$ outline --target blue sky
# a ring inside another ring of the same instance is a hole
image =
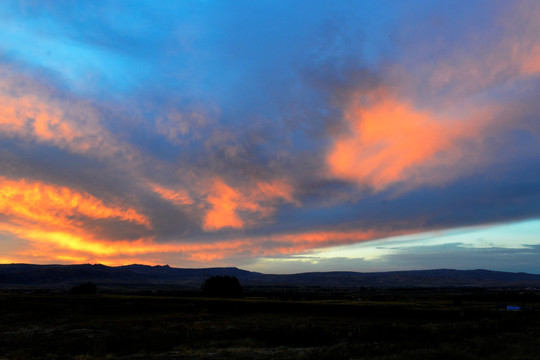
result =
[[[540,273],[535,260],[540,244],[540,145],[539,93],[540,89],[540,6],[534,1],[491,1],[463,2],[447,1],[371,2],[325,1],[160,1],[97,1],[89,3],[66,1],[5,1],[0,4],[0,179],[0,262],[133,264],[166,264],[179,267],[233,266],[272,273],[339,270],[376,271],[431,268],[488,269]]]

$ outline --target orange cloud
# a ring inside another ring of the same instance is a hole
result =
[[[15,75],[5,68],[0,68],[0,137],[15,137],[34,142],[50,144],[58,148],[79,154],[91,154],[103,158],[109,158],[114,155],[122,154],[125,159],[132,159],[134,149],[128,149],[127,145],[120,145],[108,131],[101,124],[100,114],[91,106],[82,101],[74,99],[64,99],[53,95],[50,90],[21,75]]]
[[[358,242],[396,234],[391,232],[353,230],[349,231],[314,231],[301,233],[233,238],[209,242],[200,242],[185,238],[182,243],[158,243],[153,236],[139,238],[135,240],[123,240],[113,241],[100,237],[85,227],[78,227],[71,217],[78,216],[78,209],[83,209],[87,205],[79,205],[88,201],[87,209],[104,208],[108,210],[96,212],[81,210],[81,212],[97,218],[103,217],[145,224],[142,215],[128,211],[124,208],[109,206],[87,194],[80,194],[80,198],[72,203],[64,204],[54,197],[48,196],[47,192],[66,195],[76,193],[70,190],[34,182],[17,181],[2,179],[2,188],[9,189],[7,196],[1,195],[2,200],[1,211],[9,217],[8,221],[0,221],[0,232],[8,233],[26,242],[27,246],[22,246],[2,258],[2,262],[19,262],[24,261],[38,263],[60,262],[65,263],[101,263],[111,265],[119,265],[130,263],[162,264],[173,257],[179,266],[184,262],[205,264],[210,261],[219,262],[232,257],[256,257],[303,253],[312,249]],[[238,192],[217,180],[215,190],[221,190],[233,202],[237,203],[242,199]],[[22,194],[27,190],[45,194],[41,197],[33,194],[25,198]],[[16,199],[20,201],[21,207],[5,204]],[[256,203],[253,208],[249,205],[244,208],[258,209]],[[55,215],[57,220],[50,223]],[[274,196],[268,193],[264,196]]]
[[[239,229],[245,227],[246,223],[251,224],[253,215],[258,219],[265,218],[269,216],[274,212],[277,201],[295,202],[292,195],[293,189],[287,182],[281,180],[277,180],[269,182],[259,181],[253,186],[246,189],[235,189],[225,183],[222,179],[216,178],[213,182],[209,194],[206,199],[207,202],[210,206],[203,219],[203,229],[207,231],[212,231],[227,228]]]
[[[133,208],[115,204],[107,204],[103,201],[87,193],[60,186],[34,181],[14,180],[0,176],[0,231],[26,241],[30,244],[30,248],[23,251],[16,250],[16,254],[10,258],[30,258],[35,257],[52,260],[79,259],[98,256],[109,257],[119,252],[131,254],[140,254],[155,249],[145,243],[134,241],[109,241],[96,239],[97,236],[91,223],[95,220],[117,221],[118,224],[127,223],[134,227],[138,227],[144,232],[152,227],[148,218]]]
[[[5,262],[19,262],[23,259],[31,259],[31,262],[53,262],[57,261],[66,262],[97,262],[110,265],[120,265],[128,263],[163,263],[163,258],[173,256],[180,260],[201,262],[222,259],[233,254],[241,253],[241,249],[249,249],[252,244],[247,239],[222,241],[211,243],[158,243],[152,238],[143,238],[132,241],[113,241],[95,238],[94,234],[87,232],[83,229],[79,232],[50,229],[45,229],[37,227],[31,229],[16,225],[0,224],[0,231],[5,231],[29,242],[29,246],[7,258]]]
[[[186,251],[190,256],[190,260],[198,261],[215,260],[219,260],[234,256],[239,256],[260,257],[293,254],[300,254],[313,249],[356,243],[384,237],[399,235],[404,234],[404,231],[391,231],[361,230],[355,229],[346,231],[311,231],[302,233],[280,234],[250,237],[245,237],[206,244],[194,244],[182,247],[182,251]]]
[[[173,190],[168,188],[166,188],[157,184],[150,183],[149,185],[152,190],[156,193],[160,195],[163,199],[168,201],[178,206],[192,205],[193,201],[190,196],[188,192],[182,189]]]
[[[211,205],[211,209],[206,214],[203,221],[203,228],[206,230],[217,230],[225,227],[236,228],[242,228],[245,224],[237,213],[237,211],[243,209],[245,205],[240,193],[227,185],[223,181],[216,179],[213,184],[212,193],[207,198],[207,202]],[[253,209],[253,204],[247,203],[247,206]]]
[[[290,184],[283,180],[275,180],[270,182],[260,181],[256,183],[256,188],[253,192],[254,197],[263,201],[270,199],[282,199],[287,202],[294,203],[298,203],[293,196],[293,188]]]
[[[474,138],[488,124],[490,113],[472,116],[458,120],[446,118],[427,111],[419,111],[408,103],[382,92],[371,105],[363,105],[361,101],[355,99],[345,113],[345,119],[349,125],[350,132],[338,137],[328,153],[326,160],[331,176],[366,185],[379,192],[394,183],[405,181],[413,182],[417,185],[432,182],[442,177],[430,174],[430,167],[443,164],[453,166],[463,157],[463,150],[460,146],[462,140]],[[447,169],[450,173],[455,170]]]
[[[338,135],[327,154],[326,161],[331,176],[368,186],[375,191],[380,191],[393,184],[406,182],[408,187],[445,182],[466,169],[470,172],[472,167],[494,161],[487,155],[480,155],[481,151],[490,152],[486,145],[481,145],[481,141],[497,131],[502,132],[522,126],[515,121],[511,125],[512,114],[505,120],[497,115],[508,104],[489,103],[489,90],[501,94],[508,93],[510,99],[514,90],[522,81],[537,79],[540,73],[540,6],[536,1],[523,1],[504,8],[496,22],[498,30],[487,37],[465,37],[459,45],[442,48],[443,56],[430,53],[438,45],[434,38],[427,35],[427,41],[411,41],[413,51],[407,54],[405,67],[396,64],[389,72],[389,81],[394,83],[393,93],[385,89],[378,89],[371,94],[353,95],[353,100],[345,107],[345,118],[351,133]],[[404,98],[417,99],[417,103],[429,103],[431,109],[421,110]]]
[[[82,216],[93,219],[115,219],[135,223],[150,228],[151,224],[147,218],[132,208],[106,205],[100,200],[89,194],[72,190],[66,187],[46,184],[37,181],[11,180],[0,176],[0,212],[5,216],[9,217],[10,221],[20,221],[29,222],[46,226],[59,226],[63,227],[74,222],[76,217]]]

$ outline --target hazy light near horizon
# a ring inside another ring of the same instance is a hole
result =
[[[356,271],[363,272],[401,270],[410,270],[425,267],[422,262],[411,263],[409,268],[404,268],[402,264],[393,269],[390,258],[399,257],[401,253],[405,257],[411,253],[425,253],[425,257],[431,256],[430,248],[435,248],[437,252],[443,247],[456,248],[462,251],[450,251],[446,253],[446,259],[439,264],[439,268],[457,268],[461,270],[478,269],[478,265],[472,262],[463,267],[458,258],[464,255],[460,252],[469,249],[522,249],[526,253],[530,251],[529,255],[534,255],[539,251],[533,247],[540,247],[540,220],[529,220],[521,222],[493,225],[486,225],[404,235],[349,245],[310,250],[309,253],[285,258],[262,259],[246,266],[251,270],[264,272],[273,271],[277,273],[284,273],[335,270],[333,271]],[[531,267],[528,270],[521,268],[522,264],[518,264],[513,268],[506,263],[501,266],[494,264],[490,268],[505,271],[525,271],[538,273],[537,268]]]

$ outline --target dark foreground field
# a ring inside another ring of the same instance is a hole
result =
[[[497,302],[506,301],[537,308],[537,295],[485,293],[466,294],[444,291],[387,291],[382,295],[373,289],[362,299],[320,300],[284,300],[261,298],[248,298],[235,300],[164,296],[109,295],[78,296],[63,294],[0,294],[0,359],[256,359],[506,359],[538,359],[540,355],[540,311],[531,310],[514,312],[497,310]]]

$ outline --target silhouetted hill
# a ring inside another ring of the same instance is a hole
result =
[[[356,272],[316,272],[282,275],[265,274],[247,271],[236,268],[217,268],[185,269],[162,266],[131,265],[115,267],[100,265],[47,265],[9,264],[0,266],[0,288],[63,288],[90,281],[102,288],[114,288],[169,287],[198,289],[203,281],[210,276],[235,276],[243,286],[254,286],[267,287],[271,286],[294,287],[382,287],[386,288],[405,287],[531,287],[540,288],[540,275],[524,273],[517,273],[482,270],[455,270],[447,269],[364,273]]]

